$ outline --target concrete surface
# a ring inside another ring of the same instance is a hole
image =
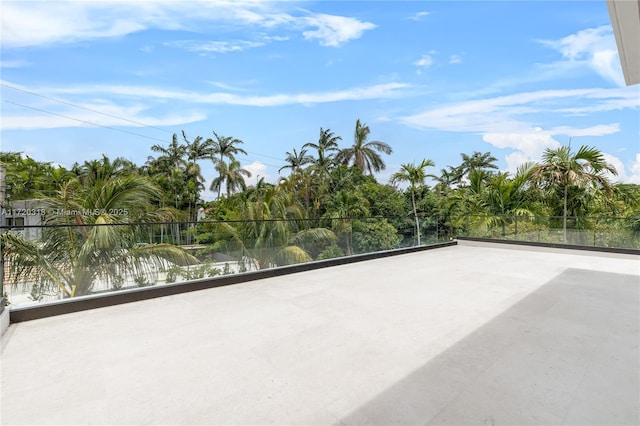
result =
[[[7,306],[0,314],[0,336],[4,334],[7,330],[9,326],[10,320],[9,308]]]
[[[512,425],[517,424],[616,425],[640,423],[640,312],[640,264],[637,256],[600,256],[586,253],[529,251],[464,245],[364,262],[11,325],[2,339],[1,424],[305,424],[379,424],[390,425],[445,424]]]

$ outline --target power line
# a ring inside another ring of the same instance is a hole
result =
[[[166,144],[166,141],[162,139],[133,132],[89,121],[65,115],[53,112],[30,106],[22,104],[9,100],[5,100],[5,102],[18,106],[34,110],[40,112],[76,121],[90,125],[120,132],[148,139],[162,142]],[[278,166],[262,162],[267,166],[274,167],[278,167]],[[262,154],[252,153],[254,155],[260,155]],[[267,158],[273,158],[272,156]]]
[[[53,112],[22,104],[9,100],[4,101],[17,106],[18,106],[30,109],[48,114],[57,116],[76,121],[91,125],[125,133],[149,139],[159,141],[165,143],[165,140],[129,131],[109,126],[96,123],[90,121],[84,120]]]
[[[20,88],[4,83],[0,83],[0,85],[11,89],[46,99],[50,100],[77,108],[96,113],[114,118],[145,127],[156,129],[165,132],[170,133],[174,133],[169,130],[139,122],[122,117],[89,108],[83,106],[59,99],[44,95],[24,89]]]
[[[171,134],[175,134],[175,132],[162,128],[122,117],[79,105],[71,102],[45,95],[25,89],[21,88],[2,82],[0,82],[0,86],[2,86],[17,91],[39,97],[66,105],[106,116],[134,124],[143,127],[151,128]],[[145,138],[167,142],[158,138],[137,134],[137,133],[114,128],[109,126],[94,123],[79,119],[21,104],[11,101],[7,101],[9,103],[42,112],[93,125],[109,129],[140,136]],[[254,155],[279,161],[283,159],[250,151],[247,151],[247,153]]]

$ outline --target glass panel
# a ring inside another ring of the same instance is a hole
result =
[[[484,216],[447,217],[419,216],[417,221],[413,215],[404,217],[330,218],[307,220],[205,221],[189,223],[158,223],[34,226],[12,219],[3,229],[4,290],[13,306],[17,306],[142,287],[164,285],[338,257],[448,241],[458,236],[470,236],[519,241],[572,244],[605,247],[640,248],[640,221],[632,218],[607,218],[591,217],[567,218],[565,233],[562,217],[521,216],[490,217]]]

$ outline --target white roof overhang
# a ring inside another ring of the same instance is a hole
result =
[[[640,0],[607,0],[607,3],[623,71],[626,84],[631,85],[640,83]]]

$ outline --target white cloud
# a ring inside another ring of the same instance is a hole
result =
[[[374,24],[349,17],[312,13],[298,9],[294,9],[298,16],[281,11],[295,8],[285,2],[253,1],[234,1],[222,0],[181,2],[168,0],[136,1],[113,0],[108,2],[63,0],[40,1],[35,8],[32,1],[8,1],[2,3],[2,48],[17,48],[83,41],[123,36],[148,29],[179,30],[210,34],[212,23],[223,24],[216,27],[229,31],[242,27],[261,28],[268,32],[279,28],[301,31],[306,39],[317,39],[323,46],[336,46],[360,37],[364,31],[375,28]],[[287,36],[270,34],[258,37],[258,41],[265,42],[287,40]],[[212,49],[221,49],[214,45]]]
[[[449,64],[458,64],[462,63],[462,60],[460,56],[455,54],[454,54],[450,56],[449,60]]]
[[[348,101],[389,98],[400,96],[409,85],[401,83],[390,83],[335,91],[293,94],[280,94],[261,96],[229,93],[202,93],[179,91],[139,86],[111,86],[107,85],[46,88],[28,88],[12,83],[0,80],[3,85],[58,98],[64,96],[62,104],[49,101],[36,105],[32,103],[23,107],[17,104],[10,108],[4,107],[0,130],[33,129],[71,127],[88,127],[93,123],[105,126],[135,127],[144,125],[149,126],[163,126],[184,124],[204,120],[208,116],[191,108],[186,111],[181,107],[174,110],[183,112],[161,116],[156,112],[149,111],[152,107],[164,104],[168,101],[184,102],[188,104],[220,104],[265,107],[300,104],[304,105]],[[76,96],[80,99],[96,99],[100,97],[109,97],[109,101],[101,100],[90,103],[83,101],[72,102]],[[69,108],[70,104],[77,105],[89,110]],[[35,108],[43,111],[25,114],[24,112]],[[139,124],[125,121],[116,117],[124,117]],[[213,85],[229,87],[221,83],[214,82]],[[54,114],[46,114],[45,110]]]
[[[119,96],[138,99],[179,100],[192,103],[211,104],[223,104],[253,106],[276,106],[296,104],[312,104],[397,97],[403,94],[402,90],[411,86],[404,83],[386,83],[370,86],[358,87],[335,91],[288,94],[280,94],[260,96],[252,95],[241,95],[217,92],[213,93],[188,92],[150,87],[138,86],[106,85],[61,87],[32,89],[39,93],[93,96],[101,94],[112,96]]]
[[[254,185],[259,179],[264,178],[264,182],[270,182],[272,177],[268,174],[266,165],[258,161],[254,161],[242,167],[251,173],[251,178],[245,178],[245,181],[249,187],[249,185]]]
[[[213,86],[214,86],[224,90],[231,91],[238,91],[242,92],[247,90],[248,89],[236,86],[234,86],[223,82],[213,81],[212,81],[207,82]]]
[[[570,137],[587,136],[602,136],[616,133],[620,131],[619,123],[597,124],[587,127],[556,126],[544,129],[532,122],[529,116],[533,114],[555,114],[566,109],[566,105],[573,105],[578,102],[588,104],[583,108],[591,108],[598,111],[615,110],[624,104],[628,109],[640,107],[634,89],[576,89],[574,90],[552,90],[518,93],[505,96],[472,100],[442,106],[424,111],[414,115],[400,118],[401,122],[419,128],[458,132],[469,132],[481,134],[484,141],[498,148],[514,150],[505,157],[509,171],[514,172],[519,165],[526,161],[538,161],[545,148],[555,148],[561,145],[554,137],[558,135],[565,135]]]
[[[608,153],[603,152],[603,154],[605,161],[611,164],[616,168],[617,176],[607,173],[608,177],[614,182],[640,184],[640,152],[636,153],[634,160],[625,165],[623,161],[618,157]]]
[[[143,19],[127,18],[121,5],[114,4],[107,7],[102,3],[89,4],[85,2],[38,2],[36,7],[33,2],[7,1],[2,3],[2,27],[3,31],[2,44],[8,48],[34,46],[59,42],[121,36],[144,29]],[[114,17],[114,12],[122,17]]]
[[[512,132],[528,132],[534,125],[517,117],[540,112],[555,113],[568,110],[562,103],[573,105],[577,102],[586,103],[588,108],[604,111],[618,109],[624,104],[628,108],[636,108],[640,106],[635,89],[573,89],[571,90],[547,90],[532,92],[526,92],[497,97],[473,100],[441,106],[413,115],[399,118],[406,124],[420,128],[433,128],[443,130],[459,132],[497,133]],[[567,131],[571,128],[565,127],[563,131]],[[601,132],[604,127],[597,127]]]
[[[0,60],[0,68],[23,68],[29,66],[30,64],[29,62],[22,60]]]
[[[604,78],[620,86],[625,86],[624,79],[618,57],[615,39],[611,26],[607,25],[594,28],[586,29],[557,40],[541,40],[540,43],[561,53],[564,61],[551,65],[555,68],[564,70],[587,66]]]
[[[431,14],[431,12],[425,11],[421,11],[406,18],[406,19],[416,21],[420,21],[425,17]]]
[[[558,148],[561,144],[552,137],[548,132],[544,132],[537,127],[526,132],[512,133],[489,133],[482,136],[484,141],[500,149],[509,148],[516,151],[505,156],[508,171],[515,172],[518,166],[523,163],[529,161],[538,161],[545,149],[549,148],[553,149]]]
[[[424,68],[428,68],[433,64],[433,60],[431,55],[427,54],[424,54],[420,59],[413,64],[417,66]]]
[[[229,41],[213,41],[205,42],[193,40],[182,40],[163,43],[167,46],[187,49],[187,51],[203,53],[218,53],[222,54],[232,52],[239,52],[248,49],[264,46],[266,42],[241,40]]]
[[[551,129],[549,131],[550,134],[563,134],[571,137],[594,136],[602,136],[616,133],[620,131],[620,126],[617,122],[612,124],[604,125],[598,125],[585,128],[579,128],[564,126],[558,126]]]
[[[303,31],[304,38],[308,40],[317,39],[322,46],[337,47],[351,40],[360,38],[365,31],[376,28],[375,24],[367,22],[363,22],[355,18],[322,14],[317,14],[304,19],[309,26],[317,28],[314,30]]]
[[[614,182],[618,181],[623,182],[628,180],[626,173],[626,169],[624,163],[617,157],[608,153],[603,152],[603,156],[606,162],[614,166],[617,172],[617,176],[612,174],[608,172],[605,174]]]
[[[32,112],[33,110],[14,103],[9,104],[10,108],[5,107],[3,111],[3,118],[0,126],[0,130],[25,130],[80,127],[116,127],[121,128],[126,127],[167,126],[191,123],[206,119],[206,115],[196,111],[165,114],[160,116],[155,113],[145,113],[148,108],[142,105],[121,106],[111,102],[102,101],[93,103],[78,103],[77,105],[85,109],[75,109],[49,102],[37,106],[38,111]],[[125,120],[117,117],[127,118]]]
[[[631,173],[628,180],[631,183],[640,184],[640,153],[636,153],[635,160],[630,166],[629,169]]]

